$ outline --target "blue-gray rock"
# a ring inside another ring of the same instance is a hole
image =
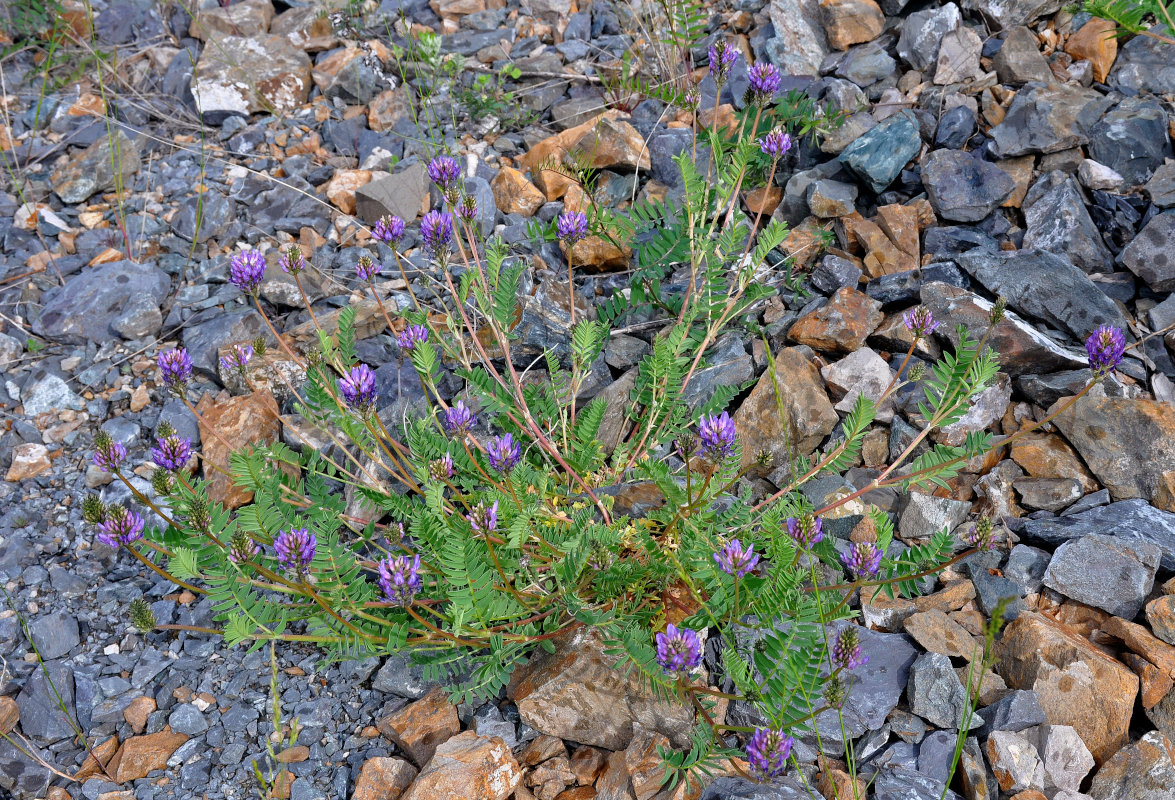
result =
[[[1169,292],[1175,290],[1175,209],[1155,215],[1122,252],[1120,258],[1123,265],[1145,282],[1155,292]]]
[[[1128,97],[1099,121],[1093,128],[1090,135],[1089,152],[1091,158],[1119,173],[1125,179],[1127,187],[1144,184],[1165,160],[1173,155],[1168,132],[1168,114],[1155,99]]]
[[[948,3],[941,7],[918,11],[905,16],[902,22],[897,52],[900,57],[917,70],[924,71],[936,64],[940,42],[947,33],[960,27],[962,20],[958,6],[953,3]]]
[[[878,771],[873,786],[875,800],[963,800],[958,794],[948,788],[939,780],[906,767],[887,767]]]
[[[94,31],[99,41],[106,45],[126,44],[136,40],[143,41],[163,36],[166,32],[160,16],[159,6],[150,0],[127,0],[103,8],[94,23]]]
[[[1037,725],[1045,724],[1047,719],[1040,705],[1037,693],[1033,690],[1012,690],[990,705],[977,711],[985,724],[979,734],[986,735],[993,731],[1007,731],[1018,732]]]
[[[1170,44],[1149,36],[1135,36],[1120,47],[1117,57],[1106,81],[1110,86],[1130,95],[1146,92],[1157,95],[1169,92],[1171,86],[1175,86],[1175,64],[1170,55]],[[1150,31],[1169,37],[1173,35],[1164,25],[1154,25]]]
[[[479,176],[465,179],[465,190],[467,194],[475,199],[477,212],[474,221],[474,230],[480,233],[481,237],[487,237],[493,232],[498,211],[490,183],[485,179]]]
[[[699,800],[809,800],[810,796],[807,790],[790,776],[767,783],[754,782],[740,777],[720,777],[705,788]]]
[[[992,214],[1016,189],[1015,181],[1008,173],[991,163],[959,150],[939,149],[926,156],[922,164],[922,181],[930,201],[937,215],[948,220],[960,222],[977,222]]]
[[[904,109],[862,134],[844,149],[838,157],[839,161],[870,186],[875,193],[880,193],[896,179],[905,165],[919,153],[922,144],[917,117],[908,109]]]
[[[177,212],[169,223],[176,234],[187,241],[201,244],[212,238],[220,238],[236,218],[235,204],[219,191],[211,190],[185,200],[181,203]]]
[[[940,730],[935,731],[924,738],[918,748],[917,772],[946,784],[951,776],[954,759],[957,733]]]
[[[977,123],[975,111],[965,106],[961,105],[954,107],[943,113],[939,120],[935,135],[934,143],[936,147],[943,148],[958,149],[963,147],[975,132]]]
[[[936,262],[921,268],[882,276],[869,282],[866,288],[866,294],[888,306],[916,304],[920,299],[921,287],[925,284],[940,282],[956,288],[965,289],[970,286],[970,280],[966,274],[951,262]]]
[[[199,426],[196,417],[184,404],[182,400],[173,397],[167,400],[160,411],[159,418],[159,423],[168,422],[179,436],[190,439],[193,446],[198,445],[200,441],[199,432]]]
[[[396,653],[389,656],[372,681],[372,690],[412,699],[422,698],[431,690],[438,687],[442,683],[425,680],[425,667],[413,663],[407,654]]]
[[[809,185],[806,194],[807,203],[812,214],[818,217],[826,219],[847,215],[853,212],[858,192],[856,185],[827,179],[815,180]]]
[[[235,342],[249,341],[263,335],[272,347],[277,345],[264,320],[255,308],[247,308],[226,312],[214,307],[193,315],[183,332],[183,345],[187,349],[195,370],[215,379],[218,375],[218,347]]]
[[[40,657],[47,662],[63,657],[80,643],[79,629],[76,617],[61,611],[35,618],[29,626],[32,641]]]
[[[917,538],[928,537],[940,532],[944,527],[952,531],[963,522],[970,510],[972,503],[912,491],[907,497],[906,504],[899,519],[899,530],[904,538]]]
[[[168,718],[168,723],[175,732],[192,736],[202,733],[208,729],[208,723],[203,713],[191,703],[182,703],[175,706]]]
[[[652,177],[670,187],[680,186],[682,182],[680,169],[674,158],[684,152],[688,151],[693,141],[692,132],[686,129],[669,129],[656,133],[649,141],[649,149]]]
[[[861,270],[852,262],[839,256],[829,254],[824,256],[819,266],[814,269],[810,278],[812,285],[819,291],[829,296],[844,287],[856,288],[862,275]]]
[[[44,367],[36,367],[20,392],[25,415],[31,418],[48,411],[59,411],[65,409],[81,410],[84,406],[84,400],[74,392],[62,376]]]
[[[44,663],[45,670],[37,669],[31,674],[16,700],[20,713],[20,723],[22,731],[25,735],[50,743],[72,736],[75,732],[67,717],[74,715],[74,681],[71,666],[61,661]]]
[[[976,280],[994,294],[1006,297],[1010,306],[1021,313],[1041,320],[1083,342],[1099,325],[1110,325],[1126,329],[1126,324],[1118,305],[1099,290],[1089,277],[1063,256],[1055,253],[1031,250],[998,253],[973,250],[956,256],[954,260]]]
[[[1124,539],[1109,535],[1091,534],[1064,543],[1055,552],[1043,579],[1044,584],[1065,596],[1129,620],[1137,616],[1152,588],[1162,553],[1158,546],[1150,542]]]
[[[1048,552],[1023,544],[1017,544],[1010,553],[1006,564],[1003,570],[1004,576],[1018,584],[1024,594],[1037,593],[1042,585],[1043,577],[1052,556]]]
[[[53,776],[44,764],[56,763],[53,754],[45,752],[34,745],[22,743],[20,749],[8,735],[0,739],[0,788],[6,791],[15,800],[33,800],[44,797],[50,780]]]
[[[1055,81],[1047,62],[1041,52],[1034,34],[1026,26],[1015,26],[1008,31],[998,52],[993,59],[993,64],[1000,82],[1017,86],[1031,82],[1050,83]],[[1000,41],[993,37],[990,41],[995,42]]]
[[[1021,206],[1025,213],[1027,229],[1023,242],[1023,249],[1034,249],[1067,255],[1074,264],[1086,273],[1112,272],[1112,256],[1087,210],[1076,182],[1072,176],[1059,171],[1054,171],[1041,176],[1026,193]]]
[[[50,181],[54,191],[66,204],[81,203],[97,192],[105,191],[129,183],[141,165],[137,146],[121,127],[116,127],[113,135],[103,136],[52,173]]]
[[[101,425],[101,430],[109,435],[114,442],[122,444],[129,449],[137,443],[141,430],[139,425],[124,416],[109,419]]]
[[[1092,90],[1070,85],[1031,83],[1016,94],[1003,121],[990,130],[993,151],[998,157],[1005,158],[1035,153],[1053,153],[1088,144],[1090,140],[1090,131],[1113,101]]]
[[[51,340],[70,344],[107,343],[120,328],[129,338],[138,338],[157,333],[163,324],[159,307],[170,286],[170,280],[164,272],[151,265],[124,260],[84,269],[61,286],[45,291],[41,313],[33,323],[34,331]]]
[[[994,575],[986,570],[972,570],[972,580],[976,590],[976,602],[982,612],[990,617],[1002,601],[1007,601],[1004,610],[1004,620],[1009,621],[1016,619],[1024,608],[1022,597],[1024,593],[1019,584],[1001,575]]]
[[[968,701],[967,693],[954,670],[949,657],[939,653],[925,653],[917,658],[910,667],[907,689],[907,701],[911,711],[937,727],[956,730],[962,725]],[[971,727],[976,727],[983,722],[976,716],[971,722]]]
[[[851,81],[860,87],[865,88],[890,77],[894,73],[897,63],[893,57],[888,54],[880,42],[875,41],[853,47],[847,52],[836,70],[836,75]]]
[[[963,8],[977,12],[992,23],[995,28],[1004,29],[1014,26],[1028,25],[1040,18],[1054,13],[1062,7],[1064,0],[963,0]]]
[[[373,225],[384,215],[397,215],[409,223],[418,217],[423,200],[430,194],[426,167],[418,162],[413,162],[395,173],[372,181],[356,190],[356,216],[366,224]]]
[[[1160,208],[1168,208],[1175,207],[1175,162],[1158,168],[1147,183],[1145,189],[1153,204]]]

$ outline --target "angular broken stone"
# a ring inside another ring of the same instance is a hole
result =
[[[922,180],[935,211],[943,219],[962,222],[976,222],[985,218],[998,208],[1016,189],[1015,181],[1003,170],[991,163],[959,150],[940,149],[930,153],[922,162]]]
[[[472,731],[466,731],[442,743],[403,796],[401,800],[438,800],[442,798],[477,798],[481,800],[506,800],[521,782],[522,773],[510,750],[500,737],[480,737]]]
[[[284,35],[266,34],[253,37],[226,36],[217,40],[216,46],[206,46],[197,65],[190,88],[200,114],[234,114],[245,116],[255,112],[267,110],[278,113],[290,113],[307,100],[312,85],[310,61],[305,52],[293,46]]]
[[[50,181],[54,191],[66,204],[81,203],[97,192],[107,191],[119,185],[125,186],[127,182],[142,167],[137,147],[120,126],[116,127],[113,135],[101,137],[78,155],[71,157],[67,162],[52,173]]]
[[[775,372],[764,374],[733,416],[743,442],[743,466],[750,464],[759,450],[767,450],[780,463],[785,463],[789,446],[810,455],[839,422],[839,417],[828,398],[817,368],[795,348],[786,348],[774,355]],[[774,387],[778,387],[787,419],[781,420]]]
[[[1055,553],[1044,576],[1044,584],[1066,596],[1130,620],[1137,615],[1151,589],[1161,556],[1160,548],[1147,542],[1124,540],[1109,536],[1093,534],[1062,544]]]

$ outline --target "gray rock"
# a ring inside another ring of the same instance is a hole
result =
[[[1175,785],[1175,758],[1171,754],[1172,741],[1160,731],[1150,731],[1141,737],[1139,741],[1128,744],[1122,748],[1100,767],[1089,787],[1089,797],[1095,800],[1172,800],[1173,794],[1171,787]],[[1054,800],[1070,800],[1059,794]],[[1175,696],[1168,692],[1167,699]],[[1137,37],[1133,42],[1145,37]]]
[[[1023,242],[1023,249],[1034,249],[1067,255],[1074,264],[1087,273],[1112,271],[1112,256],[1102,239],[1100,232],[1089,215],[1076,182],[1072,177],[1061,172],[1052,172],[1040,177],[1027,192],[1022,204],[1027,223],[1027,230]]]
[[[1006,564],[1003,569],[1004,576],[1017,583],[1025,594],[1037,593],[1042,585],[1044,574],[1051,558],[1050,554],[1043,550],[1023,544],[1017,544],[1010,553]]]
[[[767,10],[775,33],[775,47],[770,49],[773,63],[785,74],[802,75],[817,75],[822,62],[829,52],[822,19],[819,4],[800,0],[770,0]]]
[[[21,391],[22,405],[26,416],[33,417],[46,412],[66,409],[81,410],[84,406],[84,400],[74,392],[62,376],[37,368]]]
[[[902,23],[897,49],[898,55],[916,70],[925,71],[936,63],[940,42],[947,33],[961,26],[962,21],[959,9],[954,3],[947,3],[941,7],[914,12],[906,16]]]
[[[675,187],[682,184],[681,170],[674,158],[684,152],[688,151],[693,141],[692,131],[684,129],[668,129],[653,135],[648,143],[652,176],[668,186]],[[602,101],[595,98],[594,102],[598,107]]]
[[[846,259],[835,255],[830,254],[824,256],[819,266],[814,269],[810,279],[814,287],[821,292],[830,295],[842,288],[849,287],[856,288],[862,274],[861,270],[852,262]]]
[[[1037,318],[1083,342],[1099,325],[1111,325],[1126,329],[1126,324],[1121,311],[1115,302],[1099,290],[1089,277],[1060,254],[1031,250],[995,253],[974,250],[955,257],[956,263],[994,294],[1005,296],[1010,306],[1023,314]]]
[[[875,800],[964,800],[959,795],[945,786],[941,781],[912,769],[900,766],[892,766],[879,770],[873,784]]]
[[[963,522],[970,511],[971,503],[912,491],[908,496],[899,521],[899,530],[903,538],[918,538],[931,536],[941,531],[944,527],[952,531]]]
[[[853,212],[858,192],[856,185],[826,179],[814,181],[807,189],[807,199],[810,210],[815,216],[826,219],[844,216]]]
[[[1169,292],[1175,289],[1175,210],[1164,212],[1153,217],[1124,250],[1120,257],[1122,263],[1156,292]]]
[[[50,661],[63,657],[80,643],[79,629],[76,617],[63,611],[35,618],[30,625],[31,638],[38,653],[43,660]]]
[[[376,691],[413,699],[418,699],[423,697],[442,683],[425,680],[425,666],[413,663],[408,655],[398,653],[390,655],[372,680],[372,689]]]
[[[1029,29],[1023,26],[1014,26],[1008,31],[1001,48],[993,60],[997,75],[1001,83],[1018,86],[1030,82],[1051,83],[1055,80],[1046,60],[1039,50],[1039,44]]]
[[[703,792],[699,800],[809,800],[809,792],[793,778],[785,777],[769,783],[761,783],[738,777],[720,777],[709,784]],[[632,797],[631,792],[617,797]]]
[[[919,744],[917,768],[918,772],[945,783],[950,779],[954,760],[954,754],[956,743],[956,733],[941,730],[935,731],[924,738]]]
[[[840,153],[838,160],[869,185],[878,194],[896,179],[905,165],[919,153],[922,144],[917,119],[909,109],[904,110],[886,119],[857,138]]]
[[[1120,540],[1149,542],[1158,546],[1162,553],[1161,567],[1165,570],[1175,570],[1175,513],[1164,512],[1141,499],[1131,499],[1097,507],[1083,512],[1054,518],[1025,521],[1020,537],[1055,546],[1067,541],[1089,535],[1100,534]]]
[[[938,216],[954,221],[965,222],[978,222],[989,215],[1012,194],[1017,186],[1011,176],[995,165],[959,150],[939,149],[926,156],[922,164],[922,180],[931,203]]]
[[[235,204],[219,191],[211,190],[185,200],[181,203],[177,212],[169,223],[177,235],[190,242],[201,244],[212,238],[219,238],[235,220]]]
[[[372,181],[356,190],[356,216],[368,225],[373,225],[384,215],[396,215],[410,223],[418,217],[423,203],[429,193],[429,182],[425,166],[417,161],[395,173]]]
[[[106,343],[120,327],[131,337],[138,338],[157,333],[162,325],[159,306],[170,287],[170,280],[165,273],[151,265],[127,261],[119,261],[84,269],[61,286],[45,292],[40,316],[33,323],[34,331],[51,340],[71,344]]]
[[[193,736],[208,730],[209,725],[202,712],[191,703],[182,703],[175,706],[168,718],[168,723],[175,732]]]
[[[1026,731],[1035,746],[1043,764],[1044,770],[1044,790],[1057,789],[1076,792],[1095,763],[1092,755],[1075,729],[1066,725],[1049,725],[1045,724],[1035,731]]]
[[[994,153],[1002,159],[1033,153],[1054,153],[1089,143],[1091,130],[1112,102],[1096,92],[1076,86],[1033,83],[1018,92],[1010,105],[1003,121],[990,130]]]
[[[218,375],[218,348],[225,344],[252,340],[259,336],[264,336],[272,347],[277,345],[264,320],[254,308],[244,308],[236,311],[225,312],[218,309],[212,309],[193,315],[183,332],[183,345],[187,349],[195,370],[214,378]]]
[[[1146,92],[1157,95],[1169,92],[1171,86],[1175,85],[1175,61],[1171,60],[1170,44],[1148,36],[1135,36],[1119,48],[1118,55],[1106,81],[1110,86],[1130,95]],[[1165,26],[1156,25],[1150,30],[1168,37],[1173,35]]]
[[[987,734],[993,731],[1021,731],[1048,722],[1040,705],[1037,693],[1032,690],[1011,690],[994,703],[977,711],[984,723],[981,735]]]
[[[1004,608],[1004,620],[1009,621],[1016,619],[1024,608],[1022,597],[1023,591],[1017,583],[1000,575],[994,575],[986,570],[972,570],[972,581],[976,590],[976,603],[984,614],[989,617],[993,614],[1003,600],[1007,602]]]
[[[938,653],[925,653],[917,658],[911,666],[907,692],[907,698],[911,711],[937,727],[956,730],[962,725],[968,700],[966,691],[954,670],[949,657]],[[973,717],[971,728],[982,724],[981,718]]]
[[[1168,208],[1175,207],[1175,163],[1169,163],[1157,168],[1145,187],[1146,193],[1154,204],[1160,208]]]
[[[45,796],[52,774],[44,764],[54,764],[53,754],[45,752],[30,743],[20,743],[20,749],[8,735],[0,739],[0,789],[6,790],[14,800],[34,800]]]
[[[116,127],[113,136],[103,136],[78,155],[72,158],[63,166],[52,173],[50,180],[53,189],[65,204],[82,203],[95,193],[113,188],[119,183],[125,184],[139,169],[141,165],[137,146],[120,127]]]
[[[935,85],[944,86],[981,78],[984,74],[980,64],[980,56],[982,48],[982,39],[974,30],[965,26],[961,26],[944,35],[939,48],[934,79]]]
[[[489,181],[479,176],[474,176],[465,180],[465,192],[475,199],[477,212],[474,221],[474,230],[480,232],[481,237],[487,237],[493,232],[497,214],[497,207]]]
[[[941,114],[935,134],[935,147],[957,149],[962,148],[976,131],[976,112],[965,105],[958,105]]]
[[[45,670],[37,669],[31,674],[16,700],[20,713],[20,725],[24,735],[52,743],[71,736],[76,733],[66,717],[74,715],[74,680],[71,666],[61,661],[44,663]],[[65,710],[64,715],[58,697]]]
[[[1063,6],[1063,0],[964,0],[963,8],[978,12],[998,28],[1027,25],[1042,17],[1053,14]]]
[[[1125,540],[1109,535],[1091,534],[1062,544],[1055,552],[1043,579],[1045,585],[1070,598],[1129,620],[1138,615],[1152,587],[1161,556],[1160,548],[1150,542]]]
[[[1128,187],[1145,183],[1165,159],[1172,156],[1172,148],[1168,133],[1168,114],[1156,100],[1129,96],[1099,121],[1091,130],[1089,148],[1090,158],[1114,170],[1124,178]]]
[[[874,41],[851,48],[838,66],[835,75],[851,81],[863,89],[892,76],[898,63],[888,54],[880,42]]]

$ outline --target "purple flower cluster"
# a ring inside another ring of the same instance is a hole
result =
[[[315,535],[305,528],[279,532],[278,536],[274,540],[274,546],[279,565],[285,568],[304,572],[310,565],[315,555],[317,543]]]
[[[426,342],[429,337],[429,332],[427,328],[421,325],[409,325],[406,329],[396,335],[396,340],[397,344],[402,350],[411,351],[419,344]]]
[[[437,480],[447,480],[452,478],[455,474],[454,464],[450,453],[446,452],[441,458],[431,461],[429,465],[429,471],[431,476]]]
[[[684,628],[680,629],[670,623],[664,632],[657,633],[654,638],[656,646],[656,659],[665,672],[672,674],[689,673],[701,663],[702,655],[702,643],[698,632]]]
[[[479,503],[472,509],[470,514],[466,517],[475,533],[487,534],[497,529],[498,519],[497,515],[499,502],[495,501],[489,506]]]
[[[370,281],[381,272],[382,266],[379,262],[375,262],[371,257],[365,254],[360,256],[357,261],[355,269],[357,277],[361,280],[365,281]]]
[[[511,471],[521,461],[521,447],[509,432],[499,437],[491,437],[486,444],[486,454],[491,468],[500,473],[505,474]]]
[[[478,208],[476,199],[471,195],[465,195],[455,207],[456,215],[461,219],[467,222],[473,221],[477,216]]]
[[[725,458],[731,454],[737,435],[735,425],[728,413],[724,411],[719,415],[702,416],[698,423],[698,435],[700,443],[700,453],[705,457],[717,460]]]
[[[221,357],[219,362],[221,370],[226,373],[236,370],[244,371],[254,354],[253,348],[248,345],[234,344],[229,354]]]
[[[142,538],[142,531],[145,525],[144,519],[137,513],[123,506],[117,505],[108,508],[105,519],[100,525],[102,532],[95,537],[112,548],[117,548],[121,545],[125,545]]]
[[[737,61],[740,55],[737,49],[725,41],[720,40],[710,45],[709,50],[709,71],[719,89],[728,78],[732,67]]]
[[[191,378],[193,368],[190,356],[185,348],[177,348],[160,353],[157,360],[161,380],[169,387],[177,391],[183,388]]]
[[[414,597],[423,587],[419,574],[421,563],[419,555],[411,556],[388,557],[380,561],[378,567],[378,582],[385,599],[394,605],[407,606],[411,604]]]
[[[92,462],[104,472],[116,472],[128,456],[124,445],[106,438],[97,448],[92,457]]]
[[[228,552],[228,557],[231,562],[236,563],[242,563],[247,562],[258,555],[262,552],[261,546],[246,536],[239,541],[235,540],[231,542]]]
[[[255,294],[258,289],[263,278],[266,267],[264,258],[258,250],[251,249],[240,252],[233,256],[230,262],[230,282],[246,294]]]
[[[427,167],[427,171],[430,178],[442,191],[447,193],[453,190],[460,175],[460,168],[456,160],[446,155],[440,155],[431,159]]]
[[[932,312],[924,306],[919,306],[913,309],[907,310],[903,315],[903,320],[906,327],[913,335],[916,340],[922,339],[932,334],[939,324],[934,318]]]
[[[359,364],[352,368],[348,373],[338,380],[338,388],[347,406],[360,412],[367,412],[372,408],[375,402],[377,391],[375,373],[366,364]]]
[[[157,445],[152,450],[151,455],[152,461],[162,469],[173,472],[182,470],[192,456],[191,440],[173,434],[169,436],[157,439]]]
[[[585,238],[588,232],[588,221],[586,215],[577,211],[564,211],[559,214],[556,223],[556,230],[558,238],[567,244],[571,245]]]
[[[860,643],[856,625],[848,625],[839,632],[832,650],[832,656],[833,664],[838,668],[851,671],[866,664],[869,660],[867,655],[863,653]]]
[[[785,735],[781,730],[757,728],[746,745],[746,754],[752,774],[760,780],[772,780],[780,777],[784,774],[794,742],[792,737]]]
[[[733,539],[718,552],[713,554],[713,558],[726,573],[739,577],[743,577],[754,569],[760,559],[759,555],[754,552],[754,544],[744,548],[739,539]]]
[[[372,238],[390,245],[399,242],[405,234],[405,221],[396,215],[385,215],[377,221],[372,231]]]
[[[785,521],[789,535],[802,550],[808,550],[823,539],[821,518],[810,514],[805,514],[798,518],[790,517]]]
[[[1086,342],[1086,348],[1090,367],[1096,380],[1115,372],[1123,357],[1126,345],[1123,331],[1117,327],[1102,325],[1097,328],[1089,337]]]
[[[296,245],[291,245],[283,250],[282,254],[279,258],[278,264],[284,272],[296,275],[306,269],[307,264],[304,256],[300,248]]]
[[[758,142],[761,152],[769,156],[774,159],[779,159],[791,149],[793,143],[789,134],[780,128],[775,128],[760,138]]]
[[[450,435],[465,434],[477,423],[477,416],[461,401],[457,401],[444,412],[442,424],[446,432]]]
[[[748,75],[752,102],[763,104],[768,103],[779,89],[782,83],[782,77],[778,69],[773,65],[767,62],[759,62],[749,68]]]
[[[426,249],[436,257],[447,249],[452,239],[453,229],[451,216],[448,212],[434,210],[428,212],[421,220],[421,238]]]
[[[850,572],[854,579],[869,578],[876,576],[879,570],[883,554],[873,542],[860,542],[852,545],[842,554],[841,561]]]

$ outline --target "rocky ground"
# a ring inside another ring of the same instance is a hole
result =
[[[30,49],[4,58],[6,187],[0,195],[0,413],[7,424],[0,440],[0,576],[9,602],[0,614],[0,726],[61,773],[59,777],[0,741],[0,792],[18,798],[246,798],[258,792],[252,764],[284,773],[276,797],[375,800],[435,797],[639,800],[697,797],[697,790],[661,790],[656,744],[681,741],[689,721],[621,678],[589,636],[531,664],[498,703],[455,709],[402,657],[322,666],[314,649],[285,646],[245,655],[201,634],[133,633],[125,616],[130,600],[147,597],[160,623],[210,625],[209,608],[96,541],[80,516],[80,498],[91,489],[116,502],[129,494],[87,462],[99,426],[142,462],[161,421],[214,448],[193,417],[154,380],[154,354],[179,342],[193,355],[203,410],[235,441],[279,438],[300,447],[298,419],[217,371],[218,348],[268,334],[261,317],[227,281],[227,258],[239,244],[298,242],[312,258],[310,295],[320,322],[360,296],[352,268],[360,252],[389,256],[361,227],[390,212],[414,221],[431,204],[422,159],[440,136],[464,156],[482,227],[527,250],[529,218],[545,221],[583,198],[537,166],[591,138],[604,202],[622,209],[634,198],[680,196],[673,156],[689,145],[688,116],[653,100],[617,104],[598,77],[639,39],[627,4],[481,0],[385,0],[382,9],[402,22],[343,39],[317,5],[256,0],[197,8],[123,0],[94,4],[95,18],[66,2],[64,19],[118,59],[118,74],[47,85]],[[1175,49],[1148,38],[1106,39],[1107,25],[1051,0],[964,0],[963,4],[860,0],[716,1],[697,60],[716,36],[793,74],[786,84],[847,115],[840,129],[794,148],[772,186],[745,201],[794,226],[784,251],[803,287],[785,286],[783,259],[768,278],[781,289],[760,311],[799,448],[812,453],[832,432],[858,392],[880,392],[909,341],[900,313],[921,302],[945,324],[915,355],[931,360],[952,343],[956,323],[982,328],[996,295],[1007,297],[1009,312],[994,334],[1004,373],[943,440],[959,441],[971,430],[1013,433],[1086,383],[1082,340],[1099,324],[1120,325],[1135,342],[1120,373],[1050,425],[954,480],[950,494],[869,497],[895,515],[905,542],[989,513],[1004,520],[1004,545],[946,572],[918,600],[876,601],[862,609],[869,660],[848,700],[848,735],[876,798],[939,798],[963,715],[964,685],[986,617],[1006,597],[1010,611],[952,789],[971,800],[1175,799],[1175,159]],[[720,383],[746,386],[734,413],[748,453],[783,445],[761,341],[738,330],[721,340],[696,385],[696,400]],[[454,89],[511,61],[520,69],[509,102],[477,106],[428,72],[412,68],[404,86],[395,51],[406,25],[435,30],[469,68]],[[567,328],[563,255],[551,244],[534,253],[519,336],[533,354],[560,341]],[[916,434],[914,391],[897,396],[847,477],[810,484],[815,501],[863,484]],[[705,789],[706,800],[792,798],[847,786],[848,777],[802,741],[803,772],[769,788],[726,776]],[[585,393],[609,398],[612,437],[652,328],[614,336]],[[385,402],[421,403],[371,303],[360,303],[360,358],[378,367]],[[577,253],[580,297],[602,299],[625,287],[630,255],[591,239]],[[273,248],[262,296],[283,335],[307,343],[313,327]],[[88,761],[22,633],[22,618],[62,701],[113,780]],[[260,380],[288,411],[279,373],[298,378],[275,347],[263,360]],[[832,758],[844,752],[842,729],[821,721],[822,744]],[[741,104],[745,64],[719,100]],[[379,285],[390,304],[408,304],[403,282]],[[296,718],[297,742],[272,735]],[[847,538],[859,516],[828,525]],[[417,100],[425,86],[441,87],[426,109]],[[423,269],[412,279],[427,295],[431,275]],[[737,702],[727,718],[754,722]],[[769,474],[753,490],[774,491]]]

